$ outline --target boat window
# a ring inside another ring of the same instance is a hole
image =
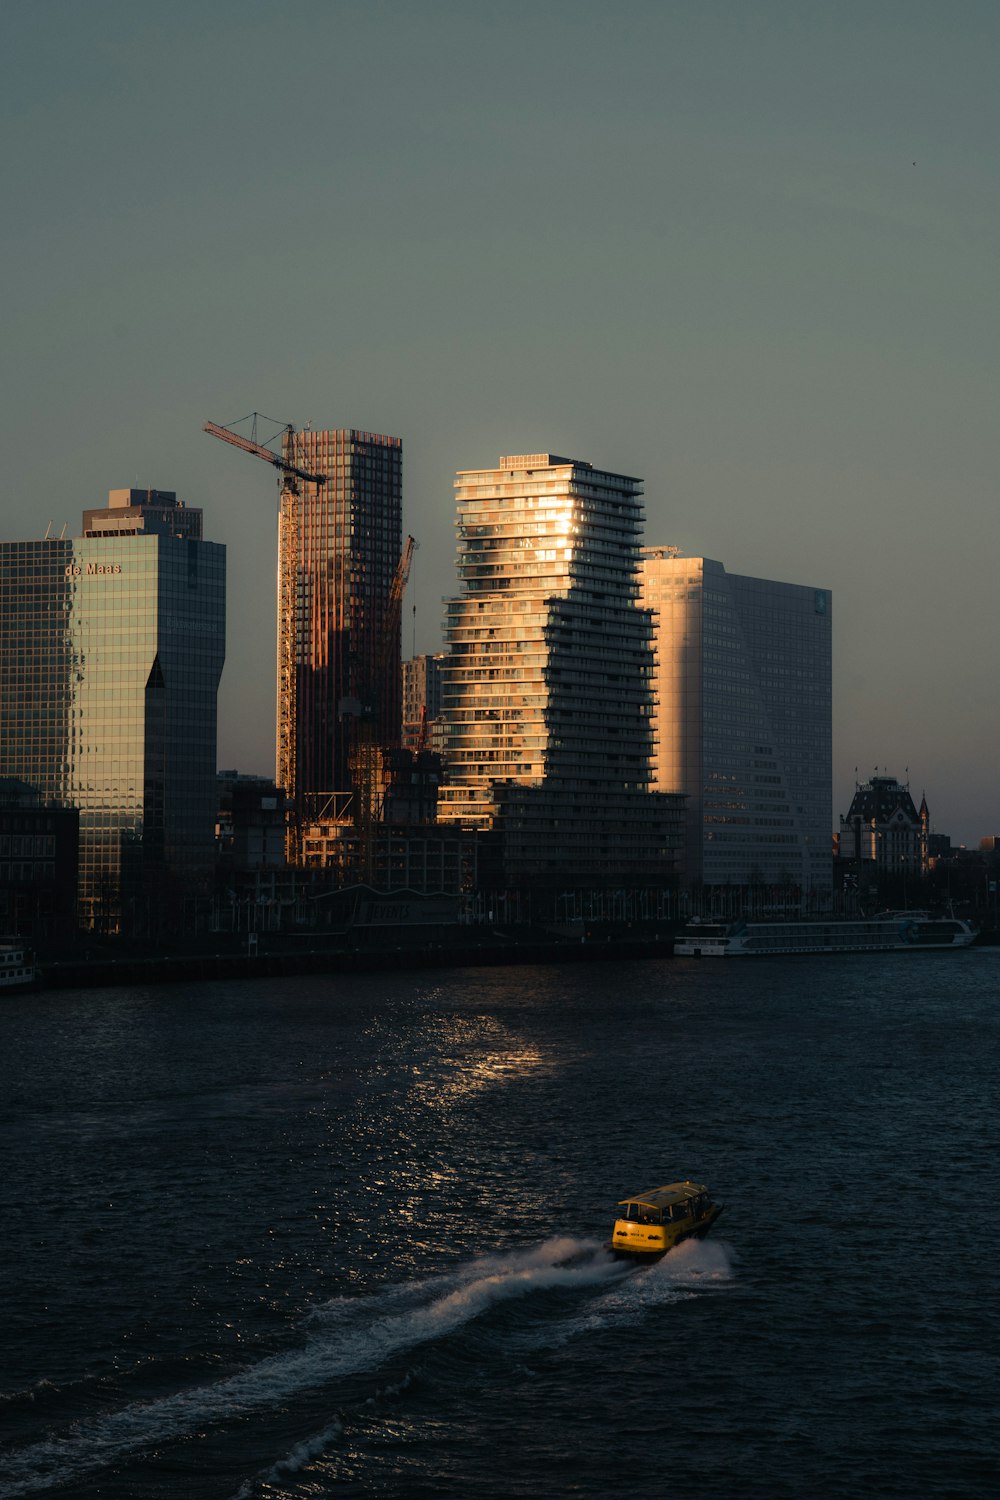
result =
[[[639,1210],[640,1206],[636,1203],[628,1203],[625,1216],[629,1221],[639,1222]]]
[[[672,1214],[673,1219],[683,1219],[690,1215],[690,1204],[685,1201],[677,1202],[673,1207]]]
[[[659,1209],[643,1204],[641,1214],[641,1222],[645,1224],[659,1224],[661,1221]]]

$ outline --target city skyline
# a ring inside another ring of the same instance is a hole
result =
[[[220,697],[220,762],[263,773],[273,762],[274,589],[277,497],[267,473],[204,439],[200,423],[260,407],[287,421],[399,433],[406,449],[402,525],[420,540],[403,617],[404,654],[440,649],[444,600],[454,592],[453,475],[510,451],[565,451],[645,479],[646,542],[724,558],[734,571],[829,589],[839,602],[834,651],[834,817],[847,810],[855,779],[882,765],[928,795],[936,828],[968,844],[1000,825],[992,747],[1000,728],[992,681],[992,572],[1000,535],[993,499],[998,451],[991,394],[996,375],[994,256],[998,214],[992,149],[998,107],[990,73],[1000,19],[987,5],[966,4],[956,18],[897,4],[794,17],[778,4],[722,5],[710,15],[667,4],[478,8],[291,4],[311,47],[283,49],[272,12],[259,3],[173,6],[168,16],[100,0],[93,7],[12,5],[1,109],[19,148],[2,166],[12,217],[2,263],[8,297],[5,538],[31,540],[70,526],[112,486],[167,486],[204,510],[211,535],[230,547],[230,650]],[[288,203],[300,198],[306,232],[287,234]]]

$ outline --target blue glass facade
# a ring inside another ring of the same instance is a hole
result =
[[[80,809],[80,914],[83,925],[112,929],[138,890],[163,894],[166,877],[186,883],[211,873],[214,851],[217,692],[225,650],[225,548],[193,536],[169,535],[160,527],[150,532],[92,534],[82,539],[0,543],[0,776],[16,776],[36,787],[45,799]]]

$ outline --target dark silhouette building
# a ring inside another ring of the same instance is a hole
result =
[[[401,720],[400,631],[398,616],[390,630],[390,597],[402,547],[401,493],[403,449],[399,438],[348,429],[289,431],[283,439],[284,460],[315,479],[293,478],[283,487],[279,526],[278,719],[277,783],[288,791],[297,829],[325,820],[341,823],[351,815],[351,800],[357,786],[356,753],[362,735],[378,747],[399,744]],[[300,839],[292,838],[288,852],[294,860],[301,854]]]
[[[29,938],[37,950],[54,951],[71,946],[76,930],[76,912],[79,817],[78,810],[43,802],[37,790],[16,778],[1,778],[0,783],[0,936]]]
[[[925,796],[918,811],[907,785],[888,775],[875,775],[869,781],[857,784],[848,814],[840,818],[838,850],[842,865],[849,863],[877,879],[883,875],[924,875],[928,870],[929,813]]]

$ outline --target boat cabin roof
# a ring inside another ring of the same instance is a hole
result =
[[[619,1204],[636,1202],[659,1208],[706,1193],[706,1186],[689,1181],[683,1181],[631,1194],[619,1201]]]

